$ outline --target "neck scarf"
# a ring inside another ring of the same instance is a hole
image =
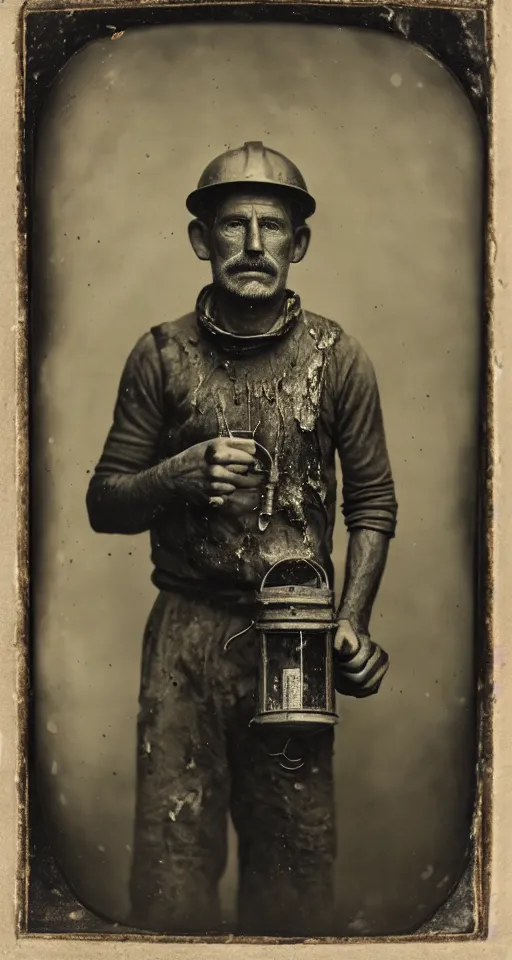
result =
[[[214,285],[210,284],[204,288],[199,295],[196,305],[196,314],[199,325],[226,352],[240,354],[258,351],[275,343],[284,337],[295,326],[302,314],[301,302],[299,296],[287,289],[285,301],[282,313],[270,330],[262,334],[252,335],[240,335],[225,330],[218,325],[215,301],[215,292]]]

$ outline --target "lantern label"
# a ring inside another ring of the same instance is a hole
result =
[[[285,668],[282,674],[283,696],[283,708],[286,710],[300,709],[302,705],[301,688],[301,672],[299,668]]]

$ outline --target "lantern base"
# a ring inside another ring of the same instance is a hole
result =
[[[296,731],[301,729],[305,732],[314,732],[322,728],[328,728],[334,725],[338,722],[338,714],[313,711],[283,710],[281,711],[262,712],[254,716],[253,722],[258,724],[274,725]]]

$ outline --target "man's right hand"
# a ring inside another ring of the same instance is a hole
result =
[[[250,468],[256,465],[256,445],[253,440],[229,437],[219,437],[190,447],[166,461],[168,471],[169,485],[175,495],[187,502],[199,505],[208,504],[212,498],[221,503],[239,489],[253,489],[260,486],[264,481],[264,475],[260,473],[249,473]]]

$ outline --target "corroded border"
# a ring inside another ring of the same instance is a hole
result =
[[[97,0],[87,0],[71,3],[67,0],[27,0],[21,11],[32,12],[78,9],[82,10],[93,9],[107,10],[129,8],[156,8],[182,6],[190,6],[211,7],[217,5],[225,5],[226,0],[157,0]],[[297,0],[296,5],[309,6],[321,5],[351,7],[381,7],[385,9],[393,6],[408,7],[415,7],[419,9],[479,10],[487,11],[491,8],[488,0],[393,0],[389,4],[379,3],[374,0],[310,0]],[[236,0],[248,6],[255,6],[260,0]],[[286,3],[290,0],[271,0],[273,4]]]
[[[476,590],[478,601],[476,629],[481,646],[477,656],[477,747],[476,798],[472,829],[473,857],[470,865],[475,907],[475,923],[473,931],[459,934],[429,931],[406,935],[378,937],[306,938],[237,937],[233,935],[202,937],[147,935],[139,933],[87,933],[37,934],[27,933],[29,870],[28,804],[29,790],[29,701],[30,689],[29,644],[30,613],[29,598],[29,426],[30,406],[29,383],[29,249],[28,172],[25,161],[26,137],[25,93],[26,89],[26,19],[28,14],[124,10],[146,10],[170,8],[225,8],[231,3],[253,9],[263,6],[256,0],[124,0],[27,0],[19,12],[16,49],[18,63],[16,97],[17,119],[17,191],[18,195],[17,290],[18,323],[16,345],[16,458],[18,535],[16,574],[17,586],[16,643],[18,743],[17,758],[17,827],[16,936],[31,940],[197,944],[208,943],[251,944],[358,945],[474,941],[488,938],[491,867],[492,821],[493,659],[493,545],[495,532],[493,515],[495,442],[493,433],[495,365],[500,365],[495,353],[492,314],[494,295],[492,270],[497,252],[493,219],[495,174],[493,149],[494,117],[493,0],[394,0],[390,5],[364,0],[302,0],[294,5],[303,9],[323,7],[435,10],[458,12],[478,11],[484,14],[488,62],[491,66],[488,91],[487,136],[485,163],[484,213],[485,233],[481,395],[478,524],[478,548]],[[267,0],[266,6],[280,7],[290,0]]]

